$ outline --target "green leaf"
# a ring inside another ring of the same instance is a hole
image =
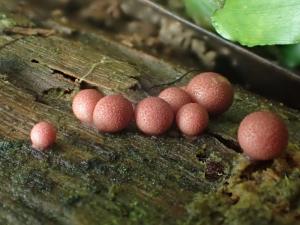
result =
[[[211,20],[212,15],[214,14],[216,10],[222,7],[225,0],[184,0],[185,7],[188,15],[198,24],[204,28],[213,29],[212,25]]]
[[[300,44],[297,44],[293,45],[279,46],[280,56],[279,56],[281,64],[285,65],[287,67],[291,68],[295,68],[300,66]]]
[[[213,25],[218,33],[225,38],[232,41],[236,41],[247,46],[285,44],[295,44],[300,42],[300,0],[226,0],[223,8],[218,10],[213,16],[212,19]]]

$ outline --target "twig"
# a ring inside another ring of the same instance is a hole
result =
[[[188,75],[193,72],[197,72],[202,70],[199,69],[195,70],[197,69],[193,70],[192,70],[185,73],[178,78],[172,81],[166,83],[160,84],[155,85],[147,89],[150,90],[154,88],[157,88],[162,86],[166,86],[174,84],[178,82]]]
[[[80,84],[80,82],[81,84],[83,80],[93,72],[96,68],[96,67],[102,63],[104,62],[101,61],[93,64],[92,65],[88,72],[83,76],[79,79],[76,79],[76,82]]]

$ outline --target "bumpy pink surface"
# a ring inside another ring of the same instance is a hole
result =
[[[205,72],[207,73],[202,73],[193,78],[189,83],[187,87],[187,91],[194,100],[200,104],[205,107],[210,114],[217,115],[222,113],[226,111],[231,105],[233,101],[234,91],[232,86],[230,82],[224,77],[216,73],[210,72]]]
[[[188,136],[196,136],[202,134],[207,127],[208,126],[209,118],[208,114],[205,108],[197,103],[189,103],[180,108],[176,116],[176,122],[179,129],[182,133]]]
[[[92,124],[93,120],[93,112],[97,102],[104,96],[96,90],[94,89],[85,89],[76,94],[76,95],[73,100],[72,107],[73,112],[76,117],[81,121],[85,123]]]
[[[124,129],[129,125],[133,118],[134,114],[133,107],[132,103],[121,95],[111,95],[102,98],[96,105],[94,110],[93,117],[93,122],[95,126],[98,130],[102,132],[113,133],[118,132]]]
[[[239,143],[245,154],[249,156],[252,160],[267,160],[272,159],[280,155],[285,149],[288,143],[288,131],[286,126],[282,120],[276,114],[269,112],[263,111],[252,113],[245,117],[241,123],[238,130],[238,139]]]
[[[45,150],[55,143],[56,139],[56,130],[54,126],[50,123],[46,122],[42,121],[44,122],[40,122],[33,127],[31,131],[30,138],[31,136],[32,147],[38,150]]]
[[[171,87],[164,90],[160,93],[158,97],[159,97],[166,101],[172,108],[175,113],[184,105],[192,102],[192,99],[187,92],[180,88],[176,87]]]
[[[165,101],[160,98],[156,97],[149,97],[139,102],[135,110],[135,115],[136,123],[139,129],[146,134],[153,135],[160,135],[166,132],[171,126],[173,122],[174,118],[174,113],[170,105]]]

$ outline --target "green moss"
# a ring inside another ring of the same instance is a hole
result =
[[[7,15],[0,12],[0,32],[1,32],[5,29],[10,28],[16,25],[16,23],[12,18],[8,18]]]
[[[30,20],[30,19],[18,14],[19,13],[12,13],[10,9],[6,9],[5,6],[2,6],[0,1],[0,9],[1,7],[0,14],[0,32],[2,32],[6,29],[12,28],[16,26],[25,27],[32,27],[36,25]]]
[[[259,164],[254,165],[240,158],[235,165],[232,175],[229,179],[227,184],[220,188],[215,192],[211,192],[207,194],[197,194],[194,199],[187,207],[189,214],[189,219],[185,224],[238,225],[255,225],[260,224],[264,225],[271,224],[295,224],[297,220],[297,215],[299,215],[300,205],[299,197],[300,195],[300,170],[289,165],[285,158],[276,160],[268,167],[263,166]]]

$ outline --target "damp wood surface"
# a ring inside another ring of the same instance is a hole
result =
[[[300,118],[299,111],[288,108],[281,104],[251,93],[236,85],[234,103],[230,110],[220,117],[211,119],[208,131],[202,136],[195,139],[183,138],[174,127],[166,134],[160,137],[151,137],[143,135],[133,125],[123,132],[114,135],[102,134],[82,124],[72,115],[71,106],[72,97],[82,88],[93,87],[106,94],[121,93],[135,103],[147,96],[156,94],[162,89],[170,85],[182,86],[196,73],[189,73],[190,69],[188,65],[168,61],[114,41],[97,28],[78,30],[73,34],[61,34],[55,28],[36,26],[26,14],[11,12],[17,6],[16,1],[1,0],[0,41],[0,224],[13,225],[48,225],[149,224],[231,224],[247,225],[268,224],[299,224],[300,216]],[[272,161],[260,163],[251,162],[242,155],[236,140],[236,131],[242,118],[254,110],[270,110],[279,114],[285,121],[289,129],[290,139],[286,154]],[[35,123],[42,120],[52,121],[58,129],[58,141],[47,153],[38,152],[32,149],[29,139],[30,130]]]

